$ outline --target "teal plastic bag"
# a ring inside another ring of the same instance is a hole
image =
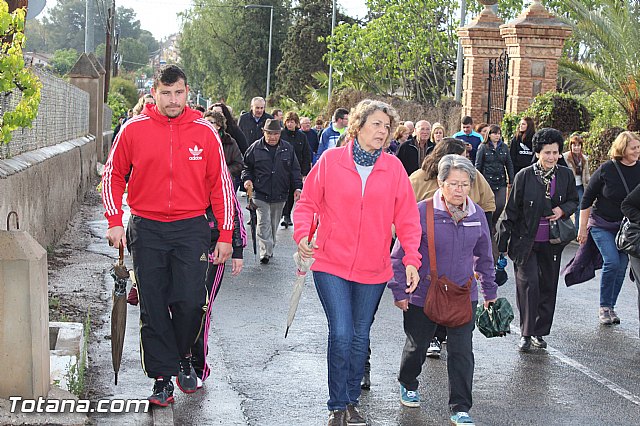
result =
[[[486,309],[483,304],[478,304],[476,311],[476,325],[479,331],[488,338],[495,337],[502,337],[510,333],[510,324],[514,318],[512,306],[506,298],[498,298],[494,303],[490,303]]]

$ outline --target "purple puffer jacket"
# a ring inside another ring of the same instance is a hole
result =
[[[484,211],[468,197],[469,215],[456,225],[447,211],[441,196],[441,189],[434,194],[434,211],[437,269],[440,276],[445,275],[452,281],[462,286],[476,273],[479,277],[483,295],[485,300],[496,299],[497,289],[489,228]],[[430,282],[430,272],[426,224],[426,201],[421,201],[418,205],[421,221],[422,232],[419,250],[422,256],[422,265],[419,270],[420,282],[413,294],[405,294],[406,284],[405,267],[402,262],[404,251],[397,240],[391,255],[394,276],[388,283],[396,301],[409,298],[409,303],[423,307]],[[478,301],[478,285],[474,278],[471,290],[471,301]]]

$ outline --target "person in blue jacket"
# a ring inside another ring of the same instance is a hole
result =
[[[473,130],[473,119],[469,116],[465,116],[462,120],[462,130],[454,135],[453,134],[453,138],[460,139],[464,141],[467,145],[467,149],[469,158],[475,165],[475,161],[478,148],[482,141],[483,140],[481,135]]]

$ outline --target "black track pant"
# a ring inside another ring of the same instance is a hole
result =
[[[137,279],[140,303],[141,339],[141,360],[144,371],[150,378],[177,376],[180,356],[188,355],[202,327],[203,309],[207,298],[205,280],[209,265],[207,256],[211,238],[211,231],[206,218],[202,215],[195,218],[164,223],[135,216],[130,217],[127,233],[128,246],[133,258],[134,270]]]

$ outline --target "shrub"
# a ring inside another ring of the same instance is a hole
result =
[[[111,92],[108,94],[107,105],[112,109],[112,127],[118,126],[118,121],[120,117],[126,114],[127,110],[127,102],[125,98],[122,94],[115,92]]]
[[[617,127],[626,127],[628,118],[618,102],[612,96],[601,90],[597,90],[589,95],[586,99],[586,104],[592,118],[590,129],[590,133],[598,135],[605,130]]]
[[[592,132],[585,137],[584,142],[584,151],[589,157],[589,167],[592,172],[600,166],[601,164],[609,159],[608,152],[612,143],[619,134],[625,130],[623,127],[614,127],[598,132]]]
[[[537,96],[530,107],[522,115],[533,117],[536,128],[550,127],[558,130],[566,136],[576,131],[583,132],[588,131],[590,125],[591,117],[587,108],[579,97],[570,94],[553,92],[547,92]]]
[[[136,105],[139,98],[138,91],[134,82],[120,77],[113,77],[110,82],[109,93],[118,93],[124,96],[126,100],[126,105],[130,108]]]
[[[501,130],[504,141],[510,141],[515,135],[522,117],[525,117],[524,113],[519,114],[513,113],[505,113],[501,125]]]

